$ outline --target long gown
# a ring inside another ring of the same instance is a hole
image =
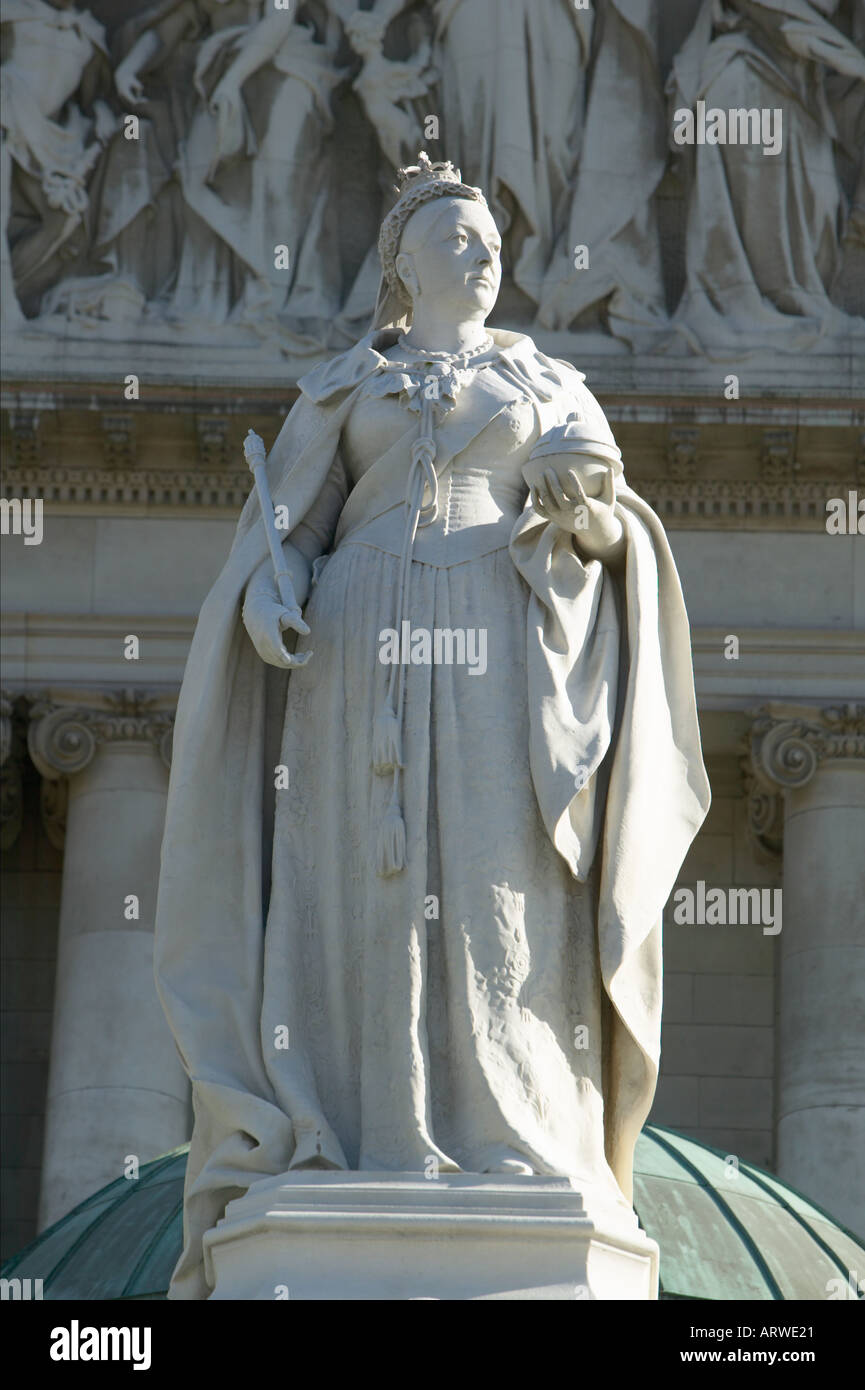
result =
[[[593,12],[577,8],[568,0],[539,4],[534,0],[436,0],[434,8],[437,28],[435,62],[440,74],[439,100],[443,118],[443,146],[467,183],[483,187],[504,237],[506,264],[517,286],[534,302],[540,301],[544,279],[558,236],[563,233],[582,135],[585,74],[590,54]]]
[[[290,787],[277,795],[271,898],[266,934],[262,1039],[266,1068],[278,1102],[292,1119],[296,1146],[291,1167],[318,1163],[353,1169],[423,1171],[429,1164],[481,1173],[520,1164],[522,1171],[576,1175],[616,1186],[604,1157],[600,973],[594,926],[595,877],[578,884],[556,851],[541,821],[529,765],[526,615],[529,592],[507,549],[528,492],[521,470],[540,431],[531,403],[496,372],[494,352],[458,398],[455,410],[492,417],[441,478],[438,519],[418,534],[410,576],[411,629],[486,630],[486,663],[407,665],[403,727],[403,809],[407,833],[406,871],[385,879],[376,869],[376,840],[390,794],[390,779],[373,772],[373,727],[390,669],[379,660],[383,630],[393,626],[403,527],[403,510],[394,509],[342,539],[320,572],[304,614],[312,632],[297,645],[315,654],[289,681],[281,756]],[[361,468],[373,463],[381,435],[401,436],[409,419],[405,393],[360,396],[347,431]],[[291,539],[310,554],[329,547],[350,481],[338,460],[318,503]],[[273,1045],[287,1025],[289,1047]]]
[[[708,110],[774,112],[780,144],[775,154],[766,156],[760,144],[706,143],[692,149],[686,232],[686,287],[672,324],[695,351],[718,357],[770,348],[786,352],[807,352],[825,338],[863,334],[863,320],[846,314],[829,298],[840,264],[843,195],[835,154],[836,127],[824,90],[827,64],[851,76],[865,74],[865,58],[820,11],[827,7],[804,0],[763,0],[756,4],[704,2],[692,31],[674,62],[667,89],[676,108],[694,109],[700,99]]]
[[[444,376],[435,430],[438,507],[406,547],[406,486],[428,414],[417,375],[397,366],[398,328],[371,332],[350,351],[312,370],[266,461],[273,503],[290,513],[286,560],[299,550],[315,573],[306,608],[312,661],[287,673],[262,662],[243,625],[242,611],[270,570],[260,506],[251,496],[239,520],[232,550],[199,615],[178,704],[156,919],[155,958],[158,989],[191,1084],[195,1117],[184,1194],[184,1248],[168,1297],[208,1298],[205,1240],[231,1201],[258,1179],[296,1168],[561,1174],[630,1204],[634,1144],[651,1105],[660,1051],[662,909],[709,802],[695,706],[687,617],[671,552],[658,519],[619,475],[614,486],[627,549],[619,571],[580,558],[572,537],[529,505],[521,469],[539,435],[585,439],[590,452],[618,455],[606,419],[577,371],[540,353],[526,336],[492,329],[493,349],[466,374]],[[385,637],[406,619],[413,634],[442,628],[442,644],[466,639],[466,660],[387,666]],[[402,732],[401,770],[382,776],[381,728]],[[401,863],[392,812],[397,801],[406,838]],[[391,726],[381,711],[401,691]]]

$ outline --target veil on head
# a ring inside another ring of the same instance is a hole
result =
[[[411,324],[411,303],[400,281],[395,264],[404,227],[410,216],[425,203],[440,197],[462,198],[486,204],[482,189],[462,183],[460,171],[450,161],[432,163],[424,151],[418,155],[418,165],[398,170],[397,201],[382,223],[378,243],[382,271],[372,325],[373,330],[389,328],[405,331]]]

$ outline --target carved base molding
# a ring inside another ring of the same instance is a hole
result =
[[[245,1196],[229,1203],[224,1218],[205,1237],[205,1264],[215,1300],[403,1301],[408,1300],[648,1300],[658,1298],[658,1246],[641,1231],[634,1212],[565,1178],[526,1176],[514,1181],[495,1175],[442,1174],[432,1181],[418,1173],[297,1171],[254,1183]]]

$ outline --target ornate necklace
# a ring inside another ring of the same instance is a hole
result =
[[[439,362],[455,368],[466,365],[470,360],[486,353],[495,345],[491,335],[487,334],[479,344],[460,353],[454,353],[438,350],[421,350],[408,343],[402,335],[398,340],[398,346],[420,360],[426,362]]]

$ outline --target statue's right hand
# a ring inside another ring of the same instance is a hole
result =
[[[262,660],[281,669],[292,669],[304,666],[312,656],[311,651],[292,655],[283,643],[282,634],[285,630],[292,630],[301,635],[308,635],[310,630],[303,618],[299,607],[289,608],[277,602],[266,602],[258,601],[244,606],[243,621],[255,649]]]

